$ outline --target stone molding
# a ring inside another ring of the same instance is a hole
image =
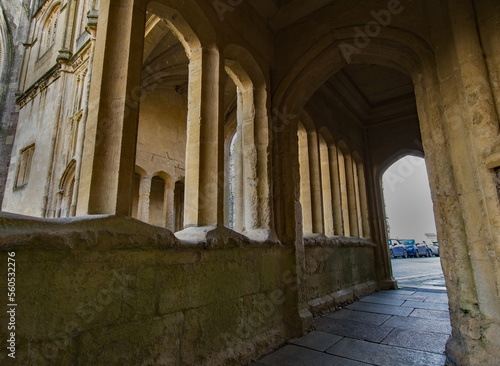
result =
[[[90,42],[86,42],[88,43],[75,55],[67,61],[59,62],[63,59],[58,60],[58,63],[50,69],[31,86],[17,96],[16,103],[22,108],[38,96],[39,93],[47,88],[61,76],[61,72],[73,73],[82,65],[89,61],[90,53]]]

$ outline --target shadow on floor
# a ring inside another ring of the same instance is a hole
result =
[[[383,366],[444,366],[446,358],[444,354],[446,341],[451,333],[447,295],[444,289],[444,281],[438,278],[418,279],[406,280],[403,290],[381,291],[363,298],[343,309],[314,319],[314,331],[303,337],[289,341],[284,347],[254,363],[250,366],[329,366],[333,365],[344,366],[378,365]]]

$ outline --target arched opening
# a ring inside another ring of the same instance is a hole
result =
[[[59,196],[60,194],[59,203],[59,208],[56,213],[55,217],[71,217],[71,208],[73,196],[75,179],[75,168],[76,164],[73,159],[68,165],[61,179],[59,186]]]
[[[242,210],[243,206],[243,190],[241,178],[242,176],[242,161],[241,140],[238,136],[238,93],[237,86],[226,70],[224,90],[224,131],[225,135],[224,144],[224,226],[232,230],[241,231],[244,225],[242,220],[244,219]]]
[[[384,203],[390,252],[393,268],[393,273],[396,279],[412,276],[427,276],[435,278],[436,287],[444,288],[444,280],[441,269],[441,264],[439,258],[439,247],[430,188],[425,161],[422,157],[413,155],[399,155],[397,161],[391,160],[390,165],[383,174],[382,179]],[[403,257],[426,257],[431,258],[424,261],[420,260],[417,266],[413,265],[413,272],[409,273],[408,266],[397,259]],[[421,277],[422,281],[427,278]]]
[[[338,198],[341,215],[336,215],[342,219],[334,227],[342,227],[342,234],[349,238],[339,240],[352,250],[349,255],[345,255],[344,260],[354,264],[358,251],[349,243],[370,241],[377,245],[370,249],[374,265],[372,275],[381,289],[395,288],[396,284],[392,275],[382,210],[381,187],[377,179],[381,168],[389,156],[403,149],[423,150],[417,108],[416,89],[411,76],[419,66],[417,61],[399,56],[396,61],[378,54],[389,49],[384,40],[375,39],[370,46],[349,63],[336,54],[338,44],[326,50],[321,44],[311,46],[311,53],[307,53],[284,80],[274,95],[277,104],[288,113],[302,116],[303,111],[308,111],[313,128],[303,125],[308,129],[320,131],[330,147],[329,161],[331,173],[335,160],[339,185]],[[298,145],[298,169],[289,173],[284,167],[278,186],[286,185],[286,181],[296,182],[296,186],[300,186],[302,212],[305,204],[303,184],[304,169],[305,155],[306,146],[304,142]],[[306,245],[305,271],[313,276],[327,275],[321,272],[321,265],[310,268],[308,254],[314,253],[313,249],[321,241],[304,236],[303,241]],[[294,199],[294,189],[284,198],[282,192],[276,192],[277,218],[295,209],[287,202]],[[276,148],[275,159],[295,151],[287,146],[288,141],[285,137],[283,142]],[[359,278],[363,265],[353,265],[346,275],[346,280]],[[291,233],[283,229],[277,219],[278,235],[286,240]],[[325,161],[325,149],[320,138],[320,160]],[[289,134],[298,133],[300,141],[301,125],[297,132],[291,124]],[[321,163],[322,184],[325,185],[325,167]],[[300,182],[293,178],[297,171],[301,177]],[[308,289],[315,293],[318,287]],[[328,217],[328,212],[323,208],[324,215]],[[334,189],[331,196],[337,196]],[[330,152],[335,146],[335,154]],[[321,190],[325,196],[325,187]],[[334,142],[330,136],[335,136]]]
[[[270,121],[268,117],[268,86],[261,69],[250,52],[239,45],[231,44],[224,49],[226,75],[224,113],[225,157],[229,158],[230,143],[234,142],[234,175],[235,179],[234,190],[235,195],[234,218],[234,230],[242,233],[251,238],[259,240],[269,236],[272,213],[270,203],[269,168],[269,142]],[[228,185],[228,166],[225,162],[225,170],[224,187]],[[228,206],[228,196],[226,187],[225,203],[226,213]],[[224,223],[227,227],[228,214],[224,213]]]
[[[226,189],[225,220],[228,227],[238,232],[248,234],[260,228],[259,217],[259,186],[266,182],[259,182],[258,172],[259,156],[256,144],[255,119],[256,115],[254,93],[254,84],[240,63],[226,58],[225,67],[227,75],[225,89],[225,129],[226,133],[225,154],[227,162],[225,166],[225,185],[229,185]]]
[[[197,39],[193,37],[190,29],[171,22],[167,17],[169,10],[161,7],[155,10],[150,9],[147,13],[146,19],[143,61],[142,84],[140,92],[140,101],[139,122],[136,155],[136,163],[143,171],[138,188],[134,186],[134,195],[138,194],[138,199],[133,205],[136,218],[157,226],[162,226],[174,231],[183,230],[184,198],[184,183],[186,175],[187,126],[190,73],[199,66],[196,61],[189,61],[191,46],[197,47]],[[153,172],[161,172],[161,176],[157,175]],[[185,24],[179,19],[179,24]],[[185,37],[190,37],[189,43]]]
[[[165,213],[165,182],[160,176],[156,176],[152,178],[151,187],[149,209],[149,224],[157,226],[165,226]]]

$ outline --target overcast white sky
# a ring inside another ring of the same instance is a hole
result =
[[[432,202],[426,167],[424,159],[411,156],[407,156],[394,164],[387,170],[383,177],[384,194],[386,205],[386,214],[390,227],[390,238],[415,239],[418,241],[426,240],[425,233],[436,233]]]

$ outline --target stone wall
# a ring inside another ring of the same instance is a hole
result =
[[[24,51],[23,43],[25,42],[29,25],[29,17],[21,1],[5,0],[0,3],[0,46],[1,50],[0,57],[0,207],[6,187],[6,182],[14,139],[16,132],[18,117],[18,109],[15,103],[16,93],[18,90],[18,77],[22,62]]]
[[[8,191],[5,195],[2,208],[5,211],[34,216],[43,216],[46,207],[44,199],[48,194],[48,184],[50,180],[51,164],[53,160],[53,155],[57,130],[60,105],[60,90],[64,90],[64,77],[58,76],[51,76],[48,81],[49,85],[45,89],[35,87],[36,97],[30,100],[20,111],[18,128],[24,130],[24,134],[18,134],[13,145],[12,157],[7,182]],[[35,146],[28,183],[25,187],[16,187],[17,172],[19,168],[20,156],[20,151],[33,144]],[[64,165],[58,169],[63,172]]]
[[[304,239],[305,243],[305,284],[308,305],[312,314],[316,316],[327,312],[354,301],[365,295],[372,293],[378,289],[374,276],[374,250],[375,244],[363,239],[338,237],[334,238],[327,238],[323,236],[309,236]]]
[[[185,174],[185,165],[187,106],[187,96],[179,94],[172,90],[166,89],[161,89],[146,93],[142,97],[139,121],[138,139],[136,164],[151,175],[161,172],[167,173],[173,183],[184,178]]]
[[[278,242],[255,243],[237,234],[221,229],[208,233],[205,242],[181,242],[167,230],[147,225],[136,220],[112,217],[49,220],[25,218],[2,213],[0,219],[0,270],[6,274],[7,253],[14,251],[16,262],[16,298],[18,317],[16,333],[17,347],[17,364],[46,365],[110,365],[137,364],[200,365],[243,364],[283,343],[292,334],[287,331],[286,322],[294,317],[295,279],[291,269],[295,266],[293,250],[283,247]],[[0,317],[1,324],[8,324],[5,311]],[[7,293],[5,281],[0,290]],[[1,330],[4,339],[6,327]],[[7,357],[5,351],[0,357]]]

